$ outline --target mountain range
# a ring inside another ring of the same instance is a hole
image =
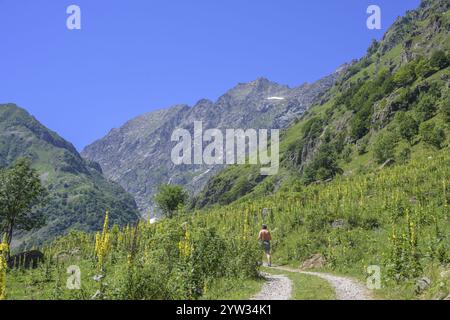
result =
[[[172,132],[179,127],[193,132],[194,121],[202,121],[205,130],[210,128],[225,129],[241,129],[254,128],[281,129],[287,127],[313,105],[321,102],[340,75],[347,69],[349,65],[343,65],[332,74],[312,84],[305,84],[292,88],[272,82],[262,77],[248,83],[240,83],[213,102],[205,99],[199,101],[194,106],[178,105],[141,115],[129,121],[120,128],[113,129],[103,138],[87,146],[80,154],[85,158],[99,163],[106,177],[118,183],[134,197],[142,214],[147,216],[153,209],[153,197],[159,185],[167,183],[184,185],[194,196],[204,187],[209,178],[224,168],[220,165],[174,165],[171,161],[171,150],[175,144],[171,139]]]

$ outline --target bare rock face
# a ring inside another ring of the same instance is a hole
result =
[[[430,278],[426,277],[424,277],[417,280],[415,285],[416,293],[420,294],[429,288],[432,282]]]
[[[306,270],[320,268],[325,266],[326,262],[326,258],[321,254],[314,254],[311,258],[303,262],[300,268],[302,270]]]
[[[308,108],[317,103],[347,67],[344,66],[331,75],[312,84],[306,84],[293,88],[275,83],[263,78],[247,83],[241,83],[224,94],[215,102],[204,99],[192,106],[179,105],[145,114],[131,120],[119,128],[111,130],[105,137],[86,147],[81,154],[86,159],[99,163],[105,176],[118,183],[127,191],[133,195],[143,216],[153,215],[153,197],[159,185],[165,183],[173,183],[183,185],[194,195],[206,185],[209,178],[224,167],[220,165],[213,166],[203,165],[174,165],[171,160],[171,150],[177,142],[171,142],[172,132],[178,128],[188,129],[192,135],[194,121],[202,121],[204,131],[210,128],[227,129],[241,129],[254,128],[280,129],[286,127],[303,114]]]

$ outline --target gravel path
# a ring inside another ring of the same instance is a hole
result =
[[[296,272],[316,276],[321,278],[329,282],[335,290],[337,300],[372,300],[371,294],[367,288],[355,280],[349,278],[322,273],[314,272],[308,272],[289,268],[283,267],[274,267],[277,269],[292,272]]]
[[[266,283],[263,286],[260,292],[251,299],[253,300],[289,300],[291,296],[292,288],[292,281],[288,277],[281,275],[272,275],[264,273],[261,275],[266,279]]]

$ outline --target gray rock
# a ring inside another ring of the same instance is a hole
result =
[[[306,270],[320,268],[324,267],[326,263],[326,258],[321,254],[314,254],[307,260],[303,262],[300,268],[300,270]]]
[[[395,162],[395,160],[393,159],[389,159],[385,161],[379,168],[380,170],[386,167],[388,167],[394,164]]]
[[[105,276],[101,274],[99,275],[94,275],[93,278],[94,281],[99,282],[105,277]]]
[[[335,220],[332,224],[332,228],[338,229],[339,228],[343,228],[347,225],[347,221],[343,219],[339,219]]]
[[[416,287],[416,292],[419,294],[423,292],[427,289],[428,289],[432,282],[430,278],[426,277],[423,277],[419,279],[416,281],[415,289]]]
[[[100,299],[103,295],[100,291],[101,290],[97,290],[93,296],[91,298],[92,300],[96,300]]]

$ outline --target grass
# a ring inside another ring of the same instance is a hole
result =
[[[264,283],[264,278],[254,279],[226,279],[222,278],[217,280],[213,283],[208,291],[202,298],[204,300],[246,300],[257,294],[261,289]]]
[[[284,271],[271,268],[264,268],[264,271],[276,275],[284,275],[288,277],[292,281],[293,285],[293,290],[291,300],[335,300],[336,298],[334,289],[331,286],[327,281],[315,276],[302,274],[300,273]]]

